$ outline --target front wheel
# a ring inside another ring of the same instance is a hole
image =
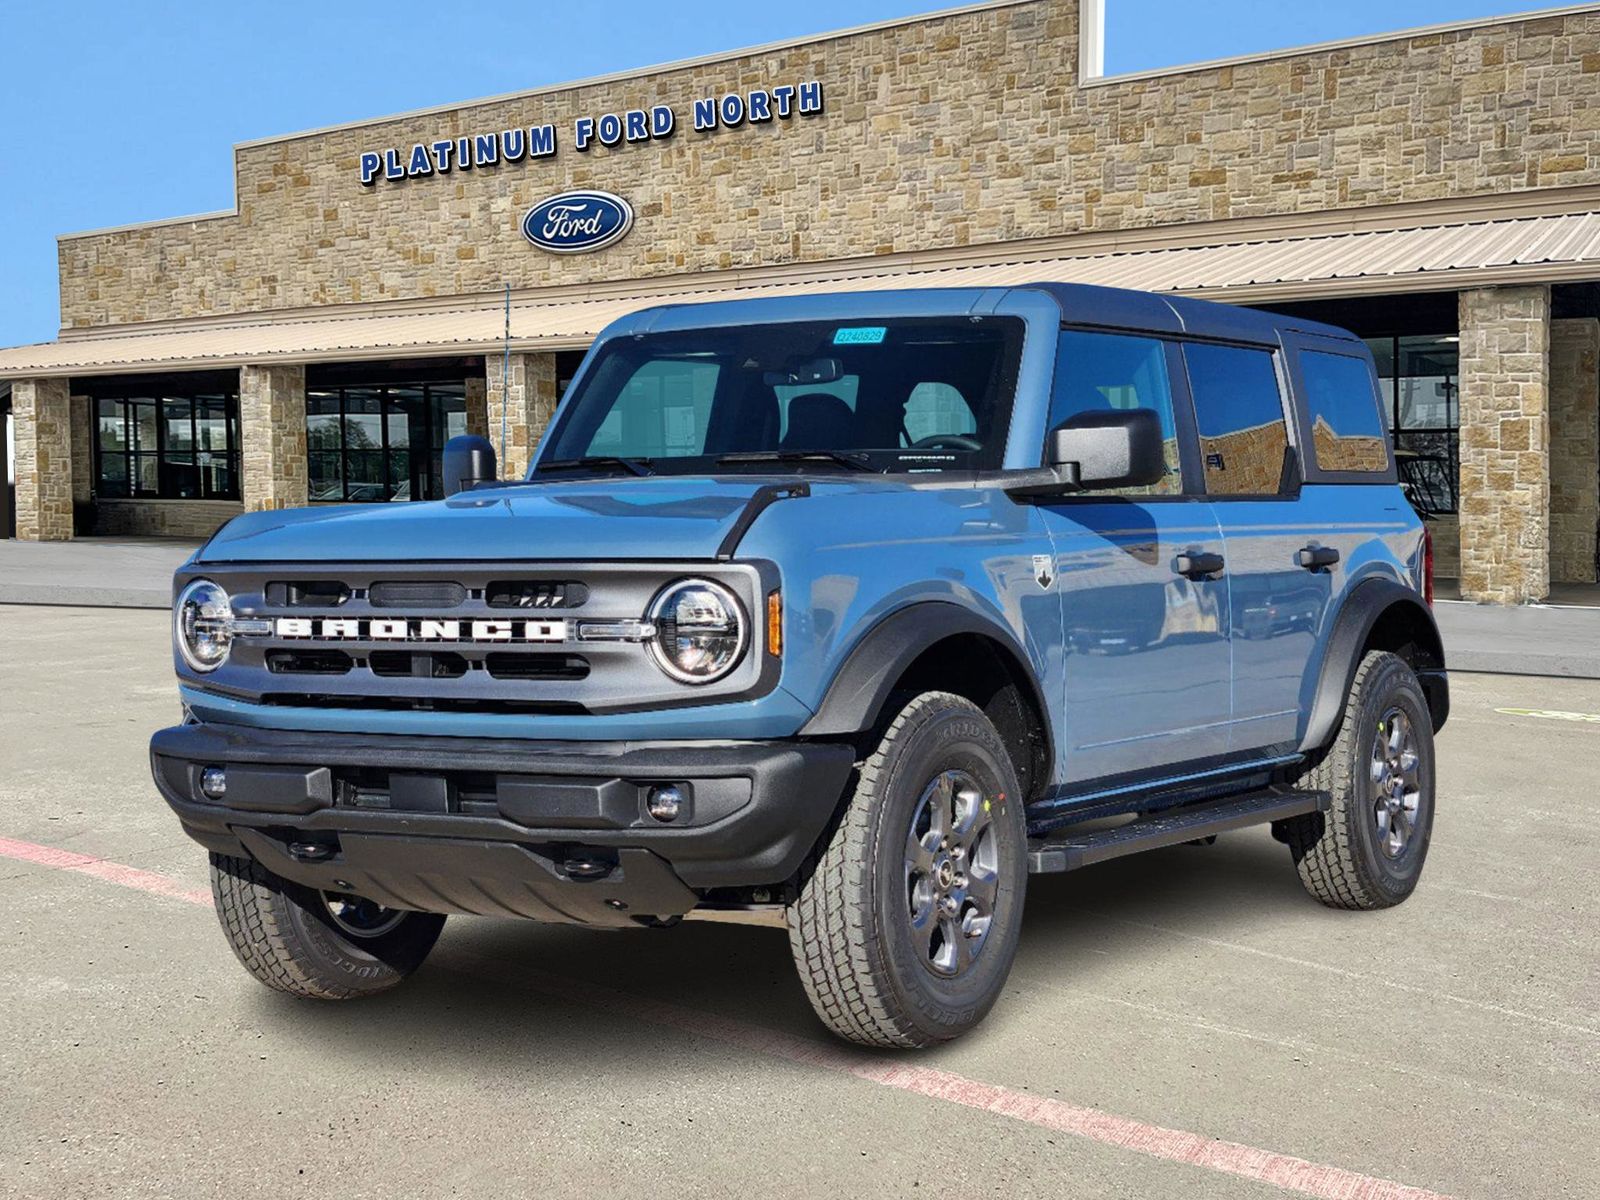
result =
[[[308,998],[343,1001],[392,989],[422,964],[439,936],[445,916],[388,909],[355,895],[315,891],[282,879],[248,858],[211,854],[212,887],[216,910],[225,936],[238,959],[255,978],[273,989]]]
[[[997,1000],[1017,951],[1026,878],[1024,806],[1011,760],[995,728],[971,702],[952,694],[929,692],[912,699],[893,720],[874,752],[859,766],[857,784],[840,823],[787,914],[792,952],[808,996],[823,1023],[844,1039],[870,1046],[923,1047],[950,1040],[978,1024]]]
[[[1393,906],[1407,898],[1418,884],[1429,846],[1435,803],[1435,762],[1431,715],[1422,689],[1409,663],[1390,652],[1369,652],[1358,666],[1337,737],[1319,762],[1302,777],[1301,785],[1330,792],[1333,804],[1328,814],[1315,813],[1282,822],[1277,832],[1288,843],[1306,891],[1327,906],[1348,909],[1375,909]]]

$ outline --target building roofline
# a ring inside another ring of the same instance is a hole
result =
[[[1398,30],[1361,35],[1340,39],[1179,65],[1084,78],[1080,85],[1084,87],[1095,87],[1133,81],[1189,74],[1223,68],[1306,56],[1384,43],[1460,32],[1498,25],[1510,25],[1545,19],[1600,11],[1600,0],[1586,0],[1581,3],[1446,22]]]
[[[933,21],[970,13],[1036,4],[1042,0],[982,0],[974,3],[746,47],[628,69],[491,96],[441,104],[233,143],[235,158],[240,150],[273,145],[367,127],[373,127],[430,115],[458,112],[475,108],[605,84],[630,81],[704,65],[764,54],[886,29]],[[108,234],[238,216],[237,195],[232,208],[191,215],[127,223],[57,234],[57,243]]]
[[[983,0],[979,2],[740,48],[638,67],[496,95],[416,109],[235,143],[235,151],[442,113],[449,113],[605,84],[630,81],[701,66],[790,49],[898,27],[929,22],[972,13],[1035,4],[1042,0]]]
[[[522,91],[445,104],[235,143],[234,154],[244,149],[282,143],[430,115],[457,112],[498,103],[639,78],[892,28],[933,21],[975,12],[1037,4],[1048,0],[983,0],[977,3],[810,35],[548,85]],[[1517,13],[1462,20],[1176,66],[1081,79],[1078,86],[1088,88],[1319,54],[1342,49],[1489,27],[1600,11],[1600,0],[1587,0],[1581,3]],[[104,235],[229,218],[238,216],[237,194],[231,209],[136,222],[57,234],[56,243]]]

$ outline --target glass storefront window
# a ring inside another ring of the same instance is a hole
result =
[[[1373,351],[1390,416],[1400,476],[1428,516],[1457,512],[1459,493],[1459,339],[1453,335],[1370,338],[1366,342]]]
[[[428,384],[336,387],[307,392],[307,414],[310,496],[312,502],[369,502],[442,498],[442,450],[447,438],[466,431],[465,383]]]
[[[239,499],[238,464],[239,451],[237,394],[225,392],[194,393],[166,388],[159,394],[101,395],[96,401],[96,495],[105,498],[174,499]]]

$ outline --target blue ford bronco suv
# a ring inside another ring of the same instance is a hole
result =
[[[968,1031],[996,1002],[1016,954],[1027,878],[1268,824],[1317,901],[1350,910],[1393,906],[1414,890],[1428,849],[1435,794],[1434,739],[1450,704],[1424,527],[1402,496],[1368,351],[1342,330],[1239,308],[1109,289],[1045,284],[1011,288],[888,291],[653,307],[613,323],[589,351],[524,479],[497,481],[490,443],[470,436],[448,447],[442,502],[255,512],[227,523],[175,576],[175,655],[184,720],[152,739],[153,778],[187,833],[208,849],[220,922],[239,960],[264,984],[302,996],[344,1000],[392,987],[423,962],[451,912],[611,926],[668,927],[695,909],[771,909],[785,913],[795,964],[820,1019],[839,1036],[872,1046],[925,1047]]]

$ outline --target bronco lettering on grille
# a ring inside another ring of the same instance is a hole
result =
[[[567,621],[551,620],[391,618],[278,618],[275,623],[276,636],[284,639],[410,641],[437,642],[564,642],[567,638]]]

